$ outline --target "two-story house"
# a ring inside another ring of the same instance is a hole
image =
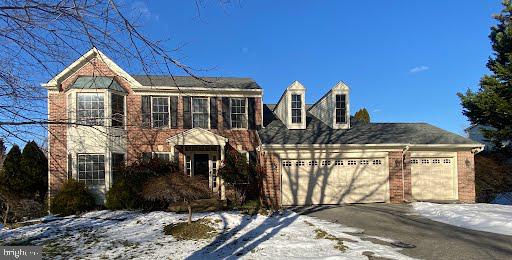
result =
[[[338,83],[315,104],[306,105],[306,88],[296,80],[287,88],[277,104],[265,106],[262,102],[263,89],[253,80],[246,78],[197,78],[193,77],[130,75],[97,49],[92,49],[44,85],[48,90],[49,121],[66,123],[49,124],[49,195],[55,194],[66,179],[73,178],[83,182],[97,194],[100,202],[113,182],[113,174],[120,165],[145,157],[157,157],[178,162],[183,173],[189,175],[200,175],[209,180],[210,187],[224,199],[223,181],[215,174],[223,160],[226,147],[230,146],[264,167],[264,194],[270,203],[277,205],[335,204],[361,202],[400,202],[414,200],[440,200],[474,202],[474,171],[473,154],[483,149],[481,144],[424,123],[376,123],[364,124],[350,120],[350,89],[343,82]]]

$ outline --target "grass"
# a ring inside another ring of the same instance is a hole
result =
[[[174,224],[170,224],[164,227],[164,233],[167,235],[171,235],[178,240],[193,240],[208,239],[214,237],[216,234],[216,230],[211,226],[212,222],[208,219],[200,219],[202,220],[193,221],[190,225],[186,222],[182,222]]]
[[[334,241],[336,241],[334,248],[342,252],[346,251],[347,248],[348,247],[343,244],[343,240],[332,235],[323,230],[317,228],[317,229],[314,230],[315,234],[315,239],[326,239]],[[310,225],[314,225],[312,224],[308,222]]]

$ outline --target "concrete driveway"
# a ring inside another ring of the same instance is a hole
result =
[[[512,259],[512,236],[503,235],[466,229],[432,221],[413,212],[411,206],[407,205],[379,204],[357,204],[353,205],[333,206],[323,206],[292,209],[299,213],[342,224],[347,226],[365,229],[361,236],[379,236],[415,245],[417,247],[403,249],[401,253],[412,257],[424,259]],[[373,241],[375,242],[386,243],[382,241]]]

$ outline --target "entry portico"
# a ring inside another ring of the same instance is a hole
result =
[[[176,149],[184,155],[183,165],[184,173],[190,176],[198,176],[207,179],[209,184],[213,191],[220,192],[221,198],[225,198],[225,191],[223,183],[217,173],[221,163],[224,159],[224,155],[225,147],[228,142],[228,139],[222,136],[201,128],[194,128],[175,135],[167,139],[167,141],[171,149],[171,154],[175,154]]]

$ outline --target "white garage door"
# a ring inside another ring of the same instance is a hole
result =
[[[412,195],[415,200],[455,200],[456,196],[455,169],[453,158],[411,158],[411,169]]]
[[[282,205],[288,205],[334,204],[348,203],[386,202],[388,198],[388,170],[386,158],[373,158],[369,159],[303,160],[282,160]]]

